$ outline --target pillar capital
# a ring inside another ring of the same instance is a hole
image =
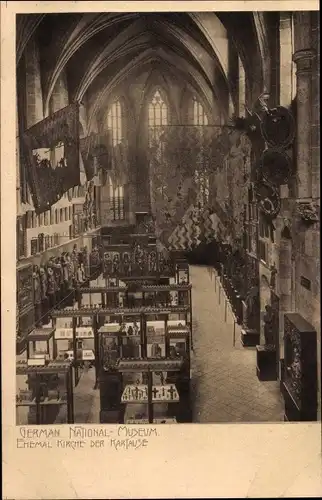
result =
[[[297,67],[297,72],[300,73],[310,72],[312,69],[312,61],[315,57],[316,56],[316,52],[312,49],[304,49],[302,50],[296,51],[293,55],[292,59],[296,63]]]

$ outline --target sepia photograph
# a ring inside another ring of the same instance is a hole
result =
[[[315,422],[321,419],[320,286],[319,12],[315,11],[253,11],[17,13],[16,17],[16,357],[16,425],[91,424],[141,424]]]
[[[6,500],[104,498],[274,498],[321,497],[322,491],[321,416],[320,243],[320,39],[319,8],[317,0],[271,0],[172,1],[155,2],[81,1],[1,2],[1,361],[2,381],[3,495]]]

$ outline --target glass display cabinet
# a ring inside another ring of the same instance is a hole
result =
[[[123,320],[120,326],[121,332],[121,358],[137,358],[141,357],[142,347],[142,340],[141,325],[140,316],[130,316],[126,317],[123,317]]]
[[[73,388],[71,366],[70,361],[56,361],[51,362],[46,366],[29,366],[26,361],[18,362],[16,368],[17,381],[16,392],[16,425],[42,425],[74,423],[73,395]]]
[[[178,259],[176,262],[175,266],[176,274],[176,283],[179,284],[189,284],[190,282],[189,265],[187,260],[183,259]]]
[[[59,359],[64,359],[72,361],[74,360],[73,341],[73,317],[65,317],[63,318],[54,318],[53,321],[55,330],[54,337],[55,351]]]
[[[84,316],[83,314],[78,318],[82,321],[77,321],[77,317],[73,318],[73,339],[69,346],[73,349],[73,354],[75,377],[75,385],[77,385],[80,379],[83,369],[87,370],[92,367],[96,368],[96,361],[98,349],[96,330],[96,316],[92,315]],[[97,380],[97,371],[95,374],[95,380]]]
[[[177,423],[180,419],[180,396],[175,382],[168,382],[168,373],[175,373],[179,374],[183,360],[157,359],[120,360],[117,367],[122,374],[122,390],[121,399],[123,423],[129,424],[160,423]]]
[[[59,359],[64,359],[72,361],[74,370],[74,383],[77,387],[83,369],[95,368],[95,379],[97,383],[98,346],[97,333],[97,314],[98,308],[85,307],[79,310],[75,310],[53,311],[53,320],[55,328],[55,344]]]
[[[114,322],[112,323],[107,323],[100,327],[98,331],[99,339],[99,355],[100,365],[103,369],[107,371],[114,368],[116,366],[117,362],[121,355],[122,337],[121,324]]]
[[[166,320],[161,320],[155,321],[147,320],[146,323],[146,332],[147,354],[147,358],[163,358],[166,356],[165,335],[166,324]]]
[[[28,336],[27,339],[27,358],[29,366],[39,366],[47,364],[50,361],[56,358],[56,354],[54,338],[55,328],[41,328],[33,330]]]
[[[122,420],[120,414],[121,409],[119,403],[121,391],[121,376],[116,367],[121,354],[122,338],[121,326],[119,322],[105,324],[99,328],[98,332],[99,338],[99,349],[100,375],[99,379],[100,393],[100,423],[118,423]]]

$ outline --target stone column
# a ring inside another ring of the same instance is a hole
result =
[[[297,156],[298,188],[297,197],[302,201],[310,201],[312,194],[312,165],[311,142],[312,102],[312,84],[313,62],[315,56],[315,52],[312,48],[311,41],[311,21],[309,12],[298,12],[294,14],[294,32],[295,52],[293,55],[293,60],[297,67],[296,79],[297,91],[297,95],[296,99],[297,103]]]
[[[304,49],[296,52],[292,57],[297,66],[297,156],[297,167],[299,183],[297,197],[303,201],[308,200],[312,197],[312,175],[311,152],[311,104],[312,94],[311,90],[312,74],[312,61],[315,55],[313,49]]]

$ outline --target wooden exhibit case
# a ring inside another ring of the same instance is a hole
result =
[[[97,331],[97,319],[96,314],[89,313],[90,309],[86,308],[80,311],[88,314],[77,314],[79,310],[69,309],[61,311],[53,311],[52,315],[54,324],[54,349],[60,359],[71,360],[74,373],[74,383],[77,387],[83,369],[87,369],[93,366],[95,367],[95,378],[97,382],[98,347],[96,329]]]
[[[70,361],[61,361],[57,360],[49,362],[46,366],[28,366],[28,361],[21,361],[17,363],[16,370],[16,425],[44,425],[70,423],[74,423],[73,394],[73,388],[71,366]]]
[[[31,365],[35,366],[43,364],[44,366],[47,361],[51,361],[55,359],[57,354],[55,348],[54,336],[55,330],[54,328],[40,328],[34,330],[28,335],[27,340],[27,358],[29,366]]]
[[[101,423],[125,423],[129,424],[136,423],[164,423],[169,422],[173,423],[190,421],[190,408],[184,408],[180,402],[182,387],[181,375],[183,367],[183,358],[172,359],[164,358],[138,358],[136,359],[119,359],[113,371],[103,373],[100,380],[101,398],[101,411],[100,415]]]
[[[107,323],[99,329],[100,345],[100,398],[101,406],[100,423],[130,423],[164,421],[191,422],[190,395],[190,328],[187,324],[186,319],[168,319],[170,313],[161,309],[162,315],[155,319],[156,315],[146,311],[140,310],[140,316],[136,316],[135,310],[132,311],[132,321],[117,323]],[[165,369],[153,369],[160,362]],[[156,307],[153,312],[160,311]],[[156,402],[160,406],[153,406]],[[130,341],[131,345],[125,345]]]
[[[313,326],[306,321],[299,313],[289,313],[284,315],[284,369],[283,392],[285,408],[284,420],[289,421],[317,421],[317,334]]]

